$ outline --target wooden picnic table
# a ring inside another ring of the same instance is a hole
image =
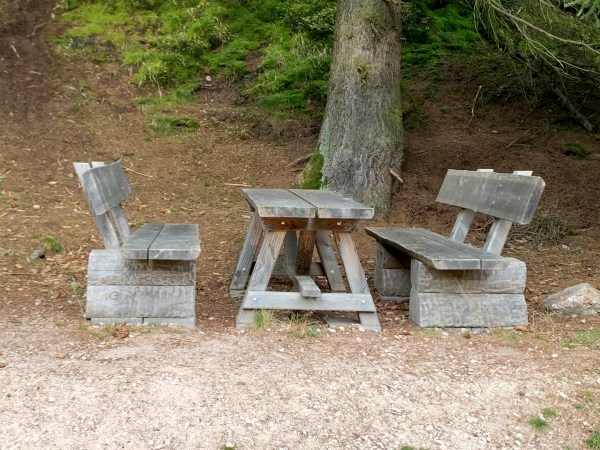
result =
[[[257,310],[264,309],[356,312],[362,326],[366,329],[376,331],[381,330],[374,303],[351,234],[357,229],[361,220],[371,219],[374,213],[373,209],[336,193],[322,190],[266,189],[244,189],[243,194],[252,212],[252,219],[232,277],[230,293],[233,297],[244,295],[236,320],[236,328],[242,329],[252,325]],[[290,292],[267,290],[272,275],[285,275],[293,281],[297,290]],[[322,292],[315,282],[313,276],[325,276],[331,292]],[[344,272],[344,277],[333,246],[334,241]],[[315,246],[320,260],[313,263]]]

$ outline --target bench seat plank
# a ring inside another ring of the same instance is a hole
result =
[[[198,258],[200,254],[200,249],[199,228],[197,224],[164,224],[164,226],[154,241],[150,245],[148,253],[148,259],[153,260],[194,260]]]
[[[120,247],[122,258],[129,259],[135,259],[144,260],[148,259],[148,251],[150,246],[162,230],[165,224],[149,223],[143,225],[140,229],[136,230],[124,244]]]
[[[484,267],[489,269],[506,267],[506,263],[502,257],[478,249],[467,244],[459,243],[426,230],[417,228],[408,229],[394,228],[366,228],[366,233],[386,245],[397,249],[426,264],[439,270],[480,270]]]
[[[371,219],[374,214],[373,208],[368,207],[349,198],[343,197],[330,191],[322,190],[313,190],[291,189],[291,192],[317,208],[316,214],[318,218],[327,219]]]
[[[312,205],[286,189],[243,189],[243,194],[248,202],[258,213],[261,218],[316,218],[316,208]]]

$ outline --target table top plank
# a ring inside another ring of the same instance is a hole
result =
[[[268,217],[287,218],[316,218],[316,207],[290,192],[288,189],[258,189],[243,189],[243,194],[248,202],[258,213],[260,217],[264,218]]]
[[[291,192],[307,202],[313,205],[317,208],[316,217],[326,219],[371,219],[374,214],[374,209],[351,199],[330,191],[324,190],[314,190],[290,189]]]

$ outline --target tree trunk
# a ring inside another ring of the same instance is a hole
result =
[[[399,174],[402,159],[403,139],[402,116],[400,98],[400,0],[338,0],[335,37],[326,111],[320,135],[315,161],[322,161],[322,187],[342,193],[375,208],[378,213],[388,214],[394,179],[390,173],[390,168]]]

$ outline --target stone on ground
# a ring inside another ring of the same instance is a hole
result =
[[[600,314],[600,292],[591,285],[587,283],[582,283],[570,287],[560,292],[553,294],[546,298],[543,302],[544,307],[551,312],[562,315],[596,315]]]

